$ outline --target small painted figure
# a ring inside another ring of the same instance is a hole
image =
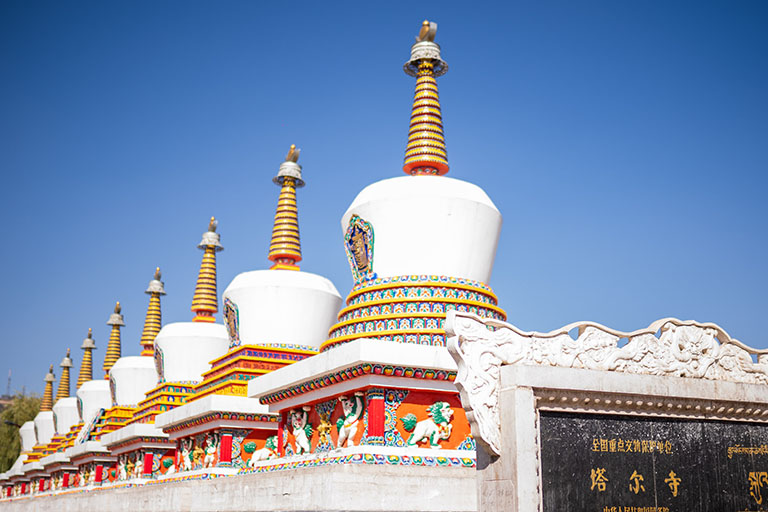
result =
[[[209,468],[214,467],[216,462],[216,454],[218,450],[218,439],[216,435],[212,433],[208,433],[206,437],[206,442],[205,453],[203,461],[203,468]]]
[[[339,398],[343,411],[343,416],[337,420],[337,427],[338,433],[337,448],[341,448],[345,446],[354,446],[354,438],[356,434],[358,426],[358,422],[363,412],[362,392],[356,392],[354,397],[342,396]]]
[[[292,432],[295,439],[296,454],[309,453],[311,452],[311,446],[310,441],[312,433],[312,427],[308,420],[308,412],[311,408],[308,406],[304,406],[301,411],[292,410],[290,413],[290,421],[293,428]]]

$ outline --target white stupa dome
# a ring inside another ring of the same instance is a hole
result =
[[[229,324],[233,344],[253,344],[260,345],[283,344],[303,346],[317,350],[327,336],[328,330],[335,320],[342,301],[341,296],[331,281],[319,275],[302,271],[273,269],[245,272],[236,276],[223,293],[225,318],[235,318]]]
[[[357,215],[372,225],[374,237],[373,270],[379,278],[410,275],[437,275],[463,278],[484,283],[489,283],[502,222],[501,214],[485,192],[474,184],[443,176],[402,176],[373,183],[362,190],[353,201],[341,220],[342,232],[347,231],[351,217]]]
[[[35,426],[34,421],[27,421],[21,426],[19,431],[21,439],[21,452],[28,452],[32,450],[36,444],[36,439]]]
[[[155,361],[159,380],[166,382],[186,382],[202,380],[202,374],[210,369],[210,362],[226,353],[229,346],[229,341],[226,329],[222,324],[202,322],[177,322],[164,325],[154,340],[155,352]]]
[[[80,418],[77,405],[77,397],[67,397],[58,400],[53,406],[54,422],[54,426],[57,434],[62,435],[66,434],[72,426],[79,422]]]
[[[153,357],[139,356],[126,356],[118,359],[109,371],[111,397],[113,404],[123,406],[135,405],[145,398],[145,394],[157,385],[158,376]]]
[[[80,411],[80,418],[86,424],[94,418],[100,409],[108,409],[112,406],[109,385],[109,381],[103,379],[99,380],[92,380],[84,382],[77,390],[78,407]]]
[[[36,416],[34,420],[34,425],[37,441],[41,445],[49,443],[55,432],[53,416],[53,411],[40,411]]]

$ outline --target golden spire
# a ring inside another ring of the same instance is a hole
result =
[[[77,383],[77,390],[85,382],[93,379],[92,356],[92,351],[96,348],[95,343],[92,337],[92,329],[89,328],[87,337],[84,340],[80,348],[84,350],[83,360],[82,360]]]
[[[145,318],[145,321],[140,343],[142,347],[141,356],[154,356],[154,340],[161,328],[161,319],[160,296],[165,295],[164,286],[160,280],[161,276],[160,268],[157,267],[154,275],[154,279],[150,281],[148,288],[145,292],[151,296]]]
[[[70,349],[68,348],[65,356],[60,364],[60,368],[62,368],[61,375],[56,395],[56,401],[70,396],[70,370],[73,365],[70,356]]]
[[[272,181],[281,187],[278,203],[274,220],[274,224],[268,257],[273,263],[272,269],[299,270],[298,262],[302,260],[298,222],[298,213],[296,199],[296,188],[300,188],[305,185],[301,175],[301,166],[297,163],[300,151],[292,144],[285,160],[281,165],[278,174]]]
[[[51,411],[53,404],[53,383],[55,379],[53,372],[53,366],[51,363],[49,370],[44,379],[45,383],[45,389],[41,405],[40,411]]]
[[[214,315],[218,310],[216,262],[216,253],[224,249],[220,242],[220,235],[216,233],[217,223],[215,217],[211,217],[207,233],[203,234],[202,240],[198,246],[204,253],[197,281],[192,303],[191,310],[195,313],[194,322],[215,322]]]
[[[115,306],[114,311],[106,324],[112,327],[104,362],[103,369],[105,373],[105,379],[109,379],[109,371],[115,363],[121,356],[121,333],[120,328],[125,325],[121,313],[121,308],[119,300]]]
[[[411,50],[411,58],[404,66],[405,73],[417,77],[416,87],[410,122],[410,126],[403,169],[408,175],[445,175],[449,169],[443,132],[442,117],[436,78],[446,73],[448,66],[440,57],[440,46],[433,42],[438,25],[425,20],[416,41]]]

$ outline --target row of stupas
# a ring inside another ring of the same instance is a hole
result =
[[[222,294],[222,323],[215,321],[219,310],[216,272],[217,254],[223,247],[213,217],[198,246],[204,253],[192,302],[193,321],[162,324],[160,299],[165,292],[158,268],[146,291],[150,297],[138,356],[122,356],[120,330],[124,323],[119,303],[107,322],[111,329],[103,366],[105,379],[93,379],[93,334],[85,339],[76,397],[70,397],[69,374],[72,362],[67,351],[55,402],[52,395],[54,376],[49,370],[41,414],[21,428],[22,453],[11,470],[0,476],[4,499],[185,479],[287,470],[308,465],[354,464],[435,465],[451,468],[475,466],[475,445],[454,383],[456,367],[445,347],[444,314],[453,309],[502,320],[507,319],[489,283],[502,221],[500,213],[484,191],[473,184],[443,176],[449,171],[436,78],[448,70],[435,41],[436,24],[425,21],[403,69],[417,80],[402,176],[373,183],[358,194],[341,219],[343,242],[355,284],[344,302],[329,279],[302,270],[296,190],[304,186],[298,148],[292,146],[273,181],[280,189],[268,257],[270,268],[238,274]]]

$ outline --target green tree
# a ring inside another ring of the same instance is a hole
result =
[[[28,421],[33,420],[40,410],[41,399],[37,396],[31,395],[17,394],[10,405],[2,410],[0,414],[0,473],[7,471],[13,464],[20,454],[21,446],[18,426]],[[12,423],[12,425],[7,424],[6,421]]]

